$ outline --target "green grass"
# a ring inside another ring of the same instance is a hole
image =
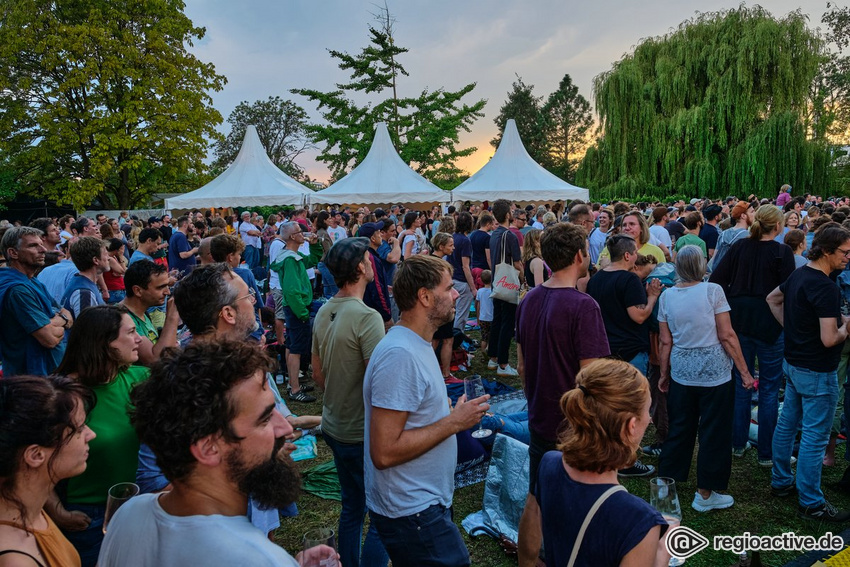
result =
[[[742,459],[733,459],[732,472],[728,493],[735,497],[735,504],[731,509],[702,513],[695,512],[690,506],[696,487],[696,462],[692,466],[689,481],[679,485],[678,490],[684,516],[683,523],[710,539],[716,535],[739,535],[745,532],[761,535],[779,535],[786,532],[819,536],[829,531],[839,533],[849,525],[834,525],[798,520],[796,498],[776,499],[769,492],[770,470],[757,466],[755,450],[749,450]],[[341,504],[304,493],[298,501],[299,517],[281,519],[281,526],[275,534],[275,541],[294,555],[301,547],[301,538],[308,529],[316,527],[337,527]],[[516,565],[516,559],[505,555],[497,541],[485,536],[471,538],[460,528],[470,553],[472,565],[485,567],[508,566]],[[481,509],[484,483],[457,490],[454,494],[454,514],[458,527],[465,516]],[[829,488],[829,484],[840,479],[847,463],[842,459],[844,446],[838,445],[836,466],[823,468],[823,483],[827,499],[841,509],[850,507],[850,497]],[[716,552],[708,548],[687,561],[688,567],[723,567],[734,564],[737,558],[732,552]],[[648,501],[649,495],[648,478],[638,479],[625,479],[623,484],[630,492]],[[320,440],[318,446],[318,458],[298,463],[302,471],[332,459],[330,449]],[[761,554],[763,563],[768,566],[780,566],[799,555],[795,552]],[[496,379],[486,368],[487,354],[477,351],[470,371],[488,378]],[[291,403],[291,410],[298,414],[321,414],[321,393],[317,393],[318,401],[312,404]],[[502,379],[504,383],[519,389],[519,379]],[[654,430],[650,425],[644,444],[650,443],[654,437]],[[646,463],[657,464],[656,459],[643,457]],[[466,373],[457,373],[462,378]]]

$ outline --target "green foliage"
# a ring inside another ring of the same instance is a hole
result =
[[[386,122],[393,142],[402,159],[418,172],[437,184],[449,184],[464,174],[455,161],[476,152],[477,147],[458,148],[460,130],[469,131],[472,123],[481,116],[486,99],[467,104],[462,101],[476,86],[472,82],[456,91],[424,89],[417,97],[399,97],[397,80],[409,74],[396,59],[408,51],[395,43],[392,18],[386,9],[381,10],[378,27],[369,26],[370,44],[355,55],[329,49],[330,56],[340,61],[339,68],[350,73],[350,82],[336,85],[336,90],[327,93],[312,89],[292,89],[292,93],[302,95],[315,102],[325,123],[308,125],[307,130],[313,141],[325,145],[317,159],[328,164],[334,180],[338,180],[365,157],[372,142],[376,122]],[[371,102],[362,107],[351,100],[355,93],[370,95]]]
[[[526,85],[518,74],[517,80],[513,82],[511,90],[507,93],[507,97],[494,121],[498,128],[498,133],[490,142],[495,149],[499,146],[508,119],[514,119],[522,142],[531,157],[538,163],[545,164],[548,160],[546,154],[546,145],[544,137],[544,120],[541,112],[542,98],[534,95],[534,85]]]
[[[0,15],[0,160],[7,161],[21,187],[27,192],[83,209],[96,199],[105,207],[125,209],[145,202],[154,191],[173,191],[187,177],[202,171],[208,141],[219,137],[214,127],[222,118],[211,106],[210,91],[220,91],[226,80],[211,65],[198,60],[186,48],[204,35],[204,28],[195,27],[184,14],[182,0],[7,0]]]
[[[587,152],[577,172],[576,183],[591,188],[601,198],[629,198],[657,188],[696,196],[721,197],[728,194],[774,196],[780,184],[791,183],[796,191],[817,192],[828,184],[829,147],[824,141],[808,138],[806,117],[809,106],[809,90],[824,58],[822,39],[806,27],[806,17],[798,11],[777,20],[760,7],[744,8],[699,15],[664,37],[648,39],[594,81],[595,106],[600,117],[602,137]]]
[[[276,97],[269,97],[266,101],[259,100],[250,104],[246,101],[241,102],[233,111],[227,120],[232,129],[225,139],[219,141],[215,148],[216,161],[214,167],[218,170],[224,170],[232,163],[239,151],[248,125],[254,125],[261,141],[272,162],[291,177],[301,180],[304,176],[304,170],[294,160],[302,153],[311,146],[306,134],[307,114],[302,108],[293,102]]]
[[[562,79],[557,90],[551,94],[541,109],[546,165],[548,169],[561,178],[572,181],[579,162],[587,147],[589,132],[593,124],[593,119],[589,102],[578,91],[578,87],[572,83],[571,77],[567,74]]]

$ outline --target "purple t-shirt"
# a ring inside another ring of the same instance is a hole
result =
[[[611,354],[599,306],[592,297],[573,288],[551,288],[540,285],[531,290],[520,303],[517,310],[516,341],[521,346],[525,370],[525,392],[529,408],[529,427],[536,434],[549,441],[556,441],[558,428],[564,417],[560,409],[559,402],[562,394],[575,387],[575,376],[580,371],[580,360],[604,357]]]
[[[470,239],[465,235],[457,232],[453,234],[454,251],[448,258],[453,267],[453,273],[452,278],[457,281],[466,282],[466,277],[463,271],[463,265],[462,258],[469,258],[469,267],[472,268],[471,262],[472,252],[472,247]]]

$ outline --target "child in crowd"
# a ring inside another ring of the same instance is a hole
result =
[[[475,302],[475,311],[478,317],[478,323],[480,327],[481,337],[480,345],[482,352],[486,352],[487,347],[489,342],[490,328],[493,317],[493,303],[491,297],[491,288],[492,274],[490,270],[483,270],[480,275],[483,285],[477,292]]]

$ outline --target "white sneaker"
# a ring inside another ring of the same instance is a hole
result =
[[[693,509],[699,512],[706,512],[711,510],[728,508],[734,505],[734,500],[732,496],[722,494],[712,491],[708,499],[704,499],[699,492],[695,492],[695,497],[692,504]]]
[[[497,361],[490,359],[488,362],[487,366],[489,370],[493,370],[499,367]]]
[[[508,364],[505,368],[498,367],[496,372],[498,376],[518,376],[517,370],[513,368]]]

